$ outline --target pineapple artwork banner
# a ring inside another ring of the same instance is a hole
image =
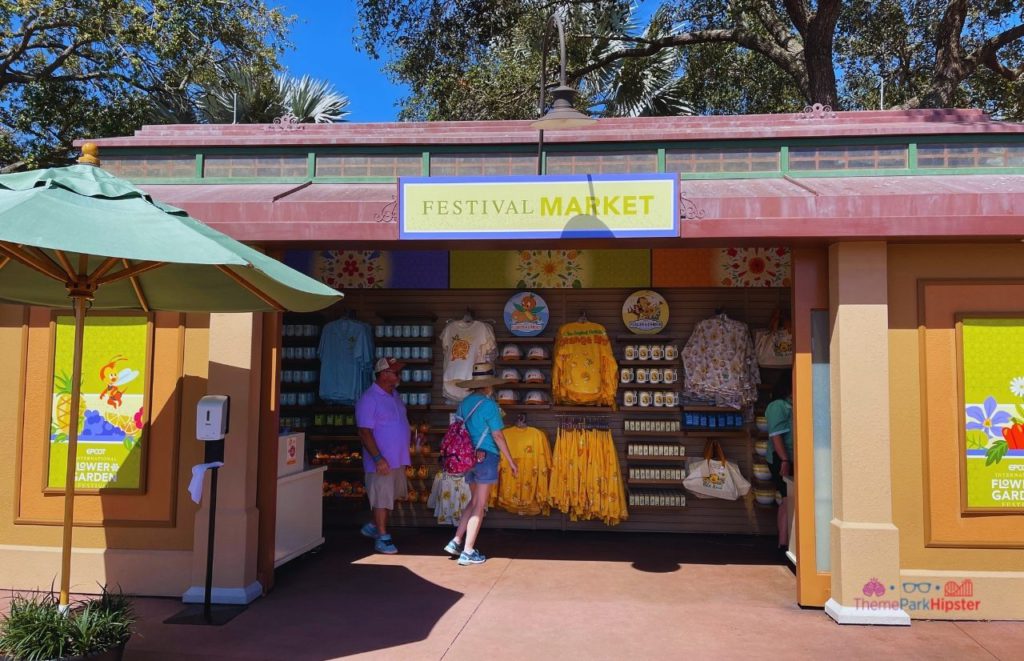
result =
[[[85,327],[78,423],[77,463],[75,485],[77,491],[108,490],[142,490],[143,460],[148,418],[146,403],[149,364],[148,353],[150,326],[147,316],[107,315],[87,316]],[[74,320],[71,315],[58,315],[55,322],[56,330],[49,441],[47,489],[64,490],[68,453],[68,443],[71,420]]]
[[[964,406],[962,423],[964,461],[962,494],[965,511],[1018,511],[1024,508],[1024,352],[1024,318],[989,318],[964,316],[959,322],[960,347]]]

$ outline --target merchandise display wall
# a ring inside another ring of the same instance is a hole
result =
[[[364,477],[352,406],[323,404],[317,397],[319,361],[315,355],[320,327],[334,319],[352,316],[371,325],[430,327],[431,337],[374,337],[376,347],[419,347],[419,358],[403,358],[411,377],[398,389],[409,396],[409,421],[425,430],[429,453],[415,452],[409,485],[417,500],[397,503],[393,523],[414,526],[439,525],[425,502],[438,466],[438,446],[454,406],[445,403],[442,387],[443,354],[439,338],[448,321],[462,319],[469,309],[476,320],[493,322],[499,355],[495,361],[497,371],[509,366],[541,369],[546,383],[510,386],[519,396],[520,404],[502,404],[507,425],[514,425],[522,413],[527,425],[543,430],[553,447],[559,425],[569,419],[600,425],[606,422],[614,439],[622,474],[631,495],[654,494],[659,505],[629,506],[629,520],[610,527],[598,520],[572,521],[568,515],[554,508],[549,515],[517,515],[491,507],[487,525],[515,528],[775,534],[773,488],[754,446],[763,436],[749,419],[738,428],[667,431],[687,411],[715,415],[735,410],[680,407],[623,407],[624,392],[682,391],[682,361],[645,361],[649,368],[675,367],[681,379],[672,385],[618,386],[617,412],[605,407],[522,404],[526,392],[538,389],[550,394],[551,356],[558,327],[585,317],[605,327],[620,367],[645,367],[644,361],[624,361],[625,348],[631,345],[675,345],[681,352],[696,323],[720,311],[754,329],[766,328],[777,309],[790,309],[789,288],[698,288],[690,289],[659,289],[670,307],[668,326],[654,337],[629,333],[622,320],[623,304],[634,289],[537,289],[549,308],[551,321],[539,337],[513,337],[503,322],[503,309],[515,290],[348,290],[344,305],[317,315],[286,315],[282,372],[282,427],[306,431],[308,462],[329,467],[325,476],[325,524],[347,524],[365,516],[366,501],[360,490]],[[728,458],[754,486],[748,496],[737,500],[699,499],[683,490],[682,477],[686,459],[701,457],[707,440],[718,440]],[[760,415],[782,370],[761,368],[760,395],[754,411]],[[500,350],[509,343],[519,344],[525,357],[519,362],[502,360]],[[525,353],[532,346],[546,347],[548,360],[528,360]],[[651,420],[658,430],[636,428]],[[431,347],[429,357],[424,357],[423,347]]]

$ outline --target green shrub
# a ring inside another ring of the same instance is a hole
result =
[[[40,593],[29,596],[17,595],[12,598],[8,615],[0,622],[0,652],[20,661],[41,661],[69,656],[93,654],[114,648],[128,640],[135,620],[130,599],[120,593],[110,593],[105,588],[99,597],[78,602],[65,615],[59,611],[57,595],[51,593]]]

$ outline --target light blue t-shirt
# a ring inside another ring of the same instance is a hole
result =
[[[465,425],[475,448],[494,454],[500,453],[491,433],[492,430],[502,430],[504,426],[501,409],[494,400],[484,395],[477,393],[472,393],[463,400],[457,409],[457,414],[465,420]],[[474,408],[478,408],[470,415]]]
[[[769,436],[782,436],[787,458],[792,461],[793,455],[792,410],[792,403],[789,399],[773,400],[766,408],[765,415],[768,425]],[[772,462],[775,452],[774,445],[769,437],[767,457],[768,463]]]
[[[353,405],[372,383],[372,365],[374,348],[368,326],[361,322],[349,319],[339,319],[328,324],[323,328],[318,352],[321,362],[319,389],[320,398],[325,401]]]

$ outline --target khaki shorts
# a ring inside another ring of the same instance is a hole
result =
[[[366,487],[371,509],[382,509],[393,510],[395,499],[407,497],[408,492],[408,486],[403,467],[392,467],[388,475],[383,475],[376,473],[366,473]]]

